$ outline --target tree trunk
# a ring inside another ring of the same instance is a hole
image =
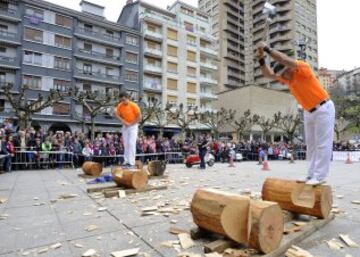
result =
[[[163,137],[163,132],[164,128],[160,126],[159,127],[159,138],[162,139]]]
[[[194,196],[191,205],[191,210],[194,221],[199,227],[225,236],[239,243],[243,243],[255,249],[265,253],[271,252],[279,246],[282,238],[284,225],[282,211],[277,203],[262,201],[257,201],[251,200],[247,197],[210,189],[199,189]]]
[[[21,112],[18,116],[17,114],[18,120],[18,124],[19,130],[23,130],[23,131],[29,128],[30,124],[30,114]]]
[[[85,174],[91,176],[95,176],[97,177],[101,175],[103,167],[102,168],[102,164],[95,162],[87,161],[82,165],[82,169]]]
[[[121,167],[117,167],[113,169],[112,170],[112,174],[114,182],[119,186],[127,188],[137,189],[137,190],[146,188],[146,187],[148,180],[148,173],[146,172],[142,169],[122,169]]]
[[[95,138],[95,116],[91,115],[91,141],[93,142]]]
[[[262,196],[263,200],[277,202],[282,209],[301,214],[311,215],[320,218],[326,218],[329,216],[332,205],[332,192],[331,187],[327,185],[311,186],[306,185],[303,183],[299,183],[295,181],[278,179],[272,178],[268,178],[263,185],[262,192]]]

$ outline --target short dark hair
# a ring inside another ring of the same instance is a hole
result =
[[[121,91],[119,95],[120,98],[126,97],[124,98],[129,98],[129,94],[125,91]]]

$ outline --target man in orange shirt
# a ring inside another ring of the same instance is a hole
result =
[[[305,180],[306,184],[313,185],[324,183],[329,170],[332,153],[335,118],[335,110],[333,102],[329,99],[329,95],[319,82],[309,64],[303,61],[295,60],[280,52],[270,48],[263,42],[258,45],[256,55],[258,59],[262,72],[264,76],[288,85],[289,90],[304,109],[304,117],[305,137],[307,148],[307,158],[309,162],[308,174]],[[265,52],[277,62],[273,70],[266,65],[264,54]]]
[[[129,99],[129,95],[125,92],[120,92],[120,102],[115,109],[115,114],[120,121],[121,121],[123,125],[122,129],[122,133],[124,145],[124,166],[135,166],[136,146],[137,137],[138,131],[138,124],[142,118],[140,109],[138,105]]]

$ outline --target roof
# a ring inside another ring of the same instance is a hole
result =
[[[289,93],[290,92],[281,90],[270,88],[269,88],[257,85],[250,84],[250,85],[243,86],[236,89],[224,91],[223,92],[219,92],[218,95],[229,93],[234,93],[234,91],[240,91],[246,89],[250,87],[266,90],[269,90],[275,92],[289,94]]]
[[[154,10],[158,12],[160,12],[166,15],[173,16],[171,17],[176,17],[176,14],[167,10],[154,5],[142,0],[137,1],[143,6],[147,8],[153,9]]]
[[[197,7],[191,5],[179,0],[176,0],[172,5],[168,7],[168,9],[172,9],[176,4],[178,4],[187,8],[191,9],[204,16],[209,17],[210,17],[207,13],[201,10]]]
[[[93,15],[79,11],[69,8],[64,7],[60,5],[55,4],[42,0],[23,0],[25,3],[43,8],[52,9],[61,12],[70,16],[74,16],[80,18],[89,19],[93,21],[95,23],[97,22],[103,24],[103,26],[111,26],[115,30],[122,30],[130,32],[135,34],[139,34],[139,32],[135,30],[130,27],[114,22],[108,20],[103,17]]]
[[[83,3],[95,6],[102,9],[105,9],[105,7],[91,2],[90,1],[82,0],[80,3],[80,5],[85,4]]]

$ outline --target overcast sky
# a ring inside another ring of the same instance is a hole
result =
[[[340,1],[334,0],[318,0],[318,24],[319,58],[319,63],[320,67],[324,67],[332,69],[343,69],[348,70],[360,66],[360,0],[344,0]],[[112,21],[116,21],[126,0],[88,0],[101,5],[105,5],[105,14],[106,18]],[[80,0],[48,0],[48,1],[71,8],[79,10],[79,4]],[[166,6],[170,5],[176,0],[146,0],[166,9]],[[182,0],[197,7],[197,0]]]

